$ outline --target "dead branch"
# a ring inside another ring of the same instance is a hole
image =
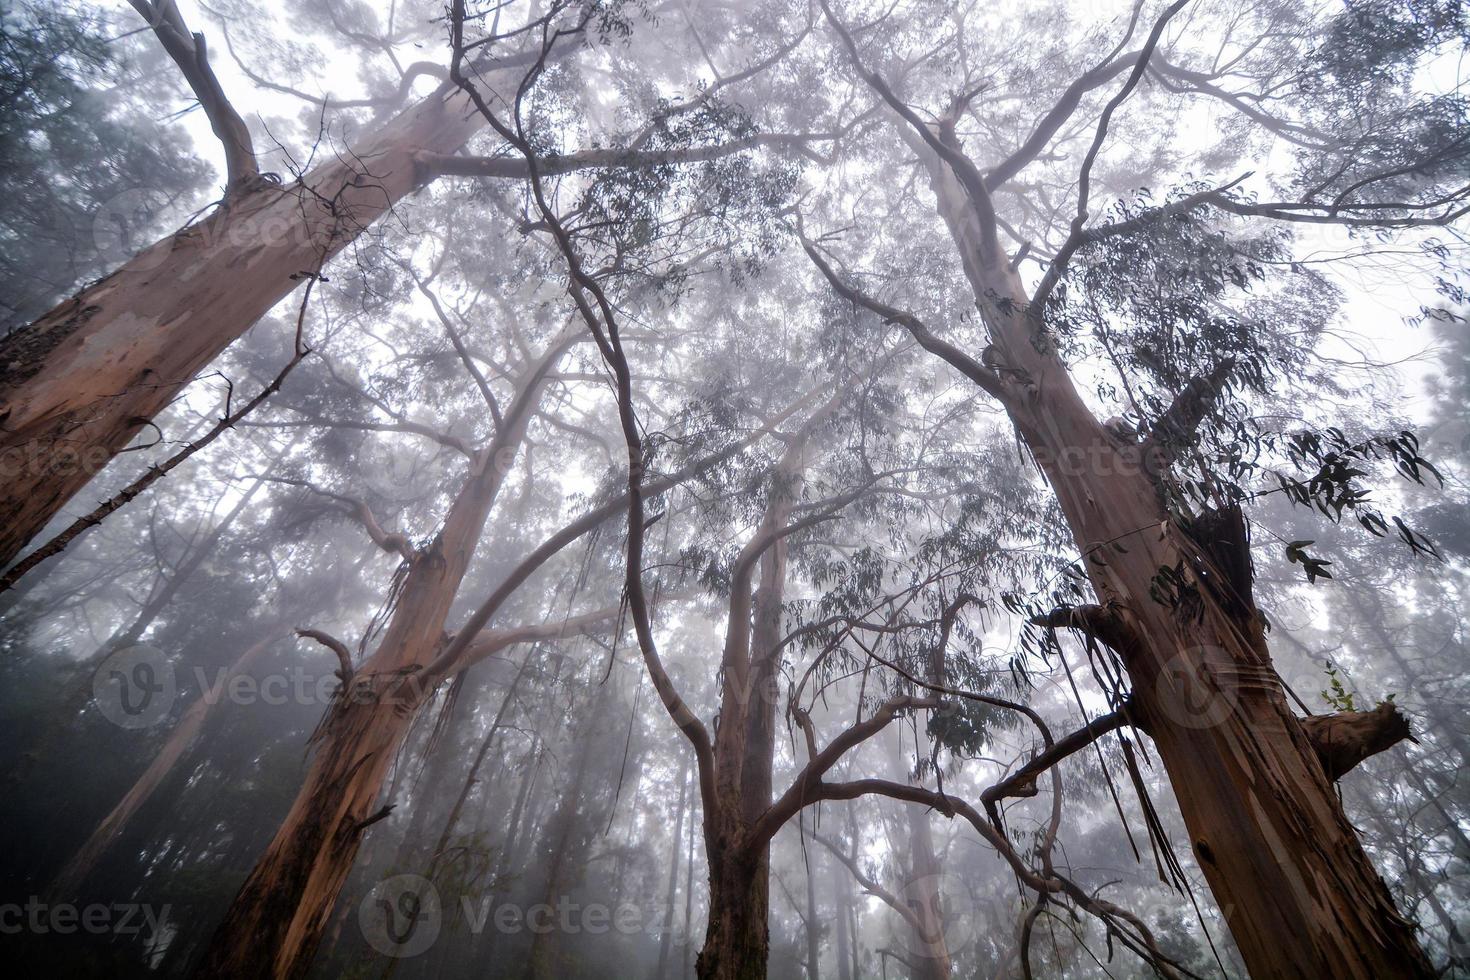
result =
[[[1417,742],[1412,735],[1409,721],[1393,702],[1383,702],[1370,711],[1346,711],[1303,718],[1301,723],[1329,779],[1335,782],[1367,758],[1382,752],[1405,740]]]

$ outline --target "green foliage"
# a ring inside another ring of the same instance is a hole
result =
[[[78,285],[149,242],[130,238],[148,234],[161,212],[173,210],[172,203],[200,187],[208,170],[150,116],[103,86],[127,86],[118,44],[104,40],[113,31],[94,13],[78,13],[47,3],[23,2],[0,13],[0,331],[28,322]]]
[[[1324,671],[1327,677],[1327,688],[1321,692],[1321,696],[1328,705],[1337,711],[1357,711],[1353,693],[1343,685],[1339,670],[1330,660],[1325,660],[1324,665]]]

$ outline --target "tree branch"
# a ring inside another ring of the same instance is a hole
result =
[[[1191,379],[1169,407],[1151,426],[1145,449],[1158,450],[1165,463],[1172,462],[1179,450],[1192,440],[1201,423],[1218,401],[1236,364],[1234,358],[1226,357],[1211,370],[1209,374]]]
[[[336,656],[340,664],[339,676],[345,686],[350,682],[354,674],[354,669],[348,647],[341,641],[327,633],[316,629],[298,627],[295,631],[297,636],[314,640],[331,650]]]
[[[982,791],[981,802],[988,807],[1001,800],[1014,797],[1029,798],[1037,795],[1036,778],[1061,761],[1093,743],[1102,736],[1130,723],[1128,712],[1125,708],[1098,717],[1082,728],[1063,737],[1030,759],[1020,768],[1000,782]]]
[[[1303,718],[1301,722],[1330,780],[1335,782],[1367,758],[1384,751],[1404,740],[1415,741],[1408,720],[1393,702],[1383,702],[1370,711],[1346,711]]]
[[[801,234],[800,238],[803,248],[809,257],[837,293],[845,299],[874,313],[886,322],[902,326],[927,351],[941,358],[993,397],[1005,404],[1009,404],[1010,396],[1000,375],[951,344],[937,337],[913,314],[887,305],[868,295],[840,276],[821,256],[812,242]]]
[[[784,824],[805,806],[814,800],[823,776],[837,763],[846,752],[882,731],[902,712],[937,706],[937,699],[903,695],[885,701],[872,716],[851,726],[832,740],[825,748],[812,757],[783,794],[769,807],[749,830],[743,845],[748,849],[760,848],[770,841]]]
[[[248,188],[259,174],[253,143],[247,126],[227,98],[209,63],[204,34],[189,32],[174,0],[129,0],[130,4],[148,23],[170,57],[181,71],[208,118],[213,133],[222,143],[226,159],[227,195]]]

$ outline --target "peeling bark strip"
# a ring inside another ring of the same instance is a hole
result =
[[[418,153],[454,151],[484,125],[457,88],[444,87],[390,121],[378,131],[286,187],[260,185],[236,195],[204,221],[161,239],[107,277],[0,342],[0,565],[8,564],[28,541],[208,363],[300,284],[300,274],[317,269],[419,184]]]

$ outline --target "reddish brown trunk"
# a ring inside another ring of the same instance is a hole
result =
[[[1191,845],[1252,976],[1264,977],[1407,977],[1431,975],[1412,928],[1401,916],[1344,814],[1312,742],[1291,710],[1270,662],[1259,615],[1249,597],[1249,580],[1230,580],[1217,551],[1205,546],[1164,512],[1151,481],[1085,410],[1071,389],[1060,390],[1060,370],[1041,383],[1053,394],[1027,429],[1033,447],[1040,450],[1102,604],[1117,609],[1130,637],[1121,648],[1141,715],[1167,770],[1190,837]],[[1193,595],[1172,606],[1150,595],[1157,572],[1165,567],[1185,567]],[[1243,532],[1219,543],[1243,560],[1248,546]],[[1088,459],[1086,466],[1063,466],[1065,459]]]
[[[161,240],[100,281],[0,342],[0,566],[5,566],[48,520],[207,364],[298,285],[302,273],[310,274],[419,184],[422,169],[415,161],[422,153],[453,153],[485,123],[458,89],[446,86],[388,122],[378,133],[307,174],[301,182],[283,186],[264,184],[233,196],[206,220]]]
[[[1051,352],[1019,277],[982,231],[976,211],[952,172],[925,146],[913,143],[929,164],[932,185],[996,348],[995,354],[1008,370],[1009,413],[1037,458],[1058,498],[1099,602],[1117,613],[1129,636],[1121,651],[1142,716],[1170,778],[1194,852],[1253,977],[1335,978],[1427,977],[1433,974],[1410,925],[1399,913],[1343,811],[1302,724],[1292,714],[1270,660],[1259,615],[1249,597],[1248,546],[1243,529],[1212,552],[1169,515],[1136,446],[1121,444],[1086,408],[1062,363]],[[1182,568],[1196,599],[1172,607],[1151,596],[1156,574],[1165,566]]]
[[[319,729],[319,745],[291,810],[229,909],[204,955],[199,975],[242,977],[294,977],[303,975],[322,936],[380,794],[384,778],[397,755],[423,694],[414,678],[440,648],[445,620],[504,475],[494,445],[477,456],[468,482],[451,509],[439,538],[412,564],[388,630],[374,655],[360,668]]]
[[[835,398],[811,417],[790,444],[771,479],[772,495],[760,525],[736,563],[745,567],[733,577],[722,664],[724,673],[720,719],[714,747],[717,802],[703,822],[710,872],[710,910],[705,941],[696,961],[696,974],[703,980],[764,977],[769,953],[769,845],[751,850],[745,843],[751,827],[771,804],[776,702],[779,698],[780,632],[788,554],[784,537],[770,538],[787,525],[801,492],[808,438],[836,404]]]
[[[696,960],[696,973],[700,980],[765,980],[769,948],[768,920],[769,900],[769,875],[768,852],[764,851],[757,857],[732,856],[729,848],[720,848],[720,841],[730,839],[706,819],[705,832],[712,845],[707,848],[710,858],[710,889],[709,922],[704,944]]]

